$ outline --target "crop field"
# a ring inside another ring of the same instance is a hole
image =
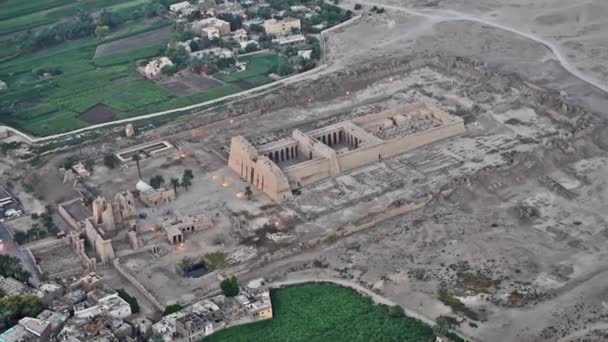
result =
[[[75,0],[54,0],[50,1],[36,0],[20,1],[12,0],[5,2],[0,2],[0,35],[2,35],[26,29],[54,23],[63,18],[73,16],[77,14],[79,10],[90,12],[100,10],[104,8],[110,8],[114,5],[127,6],[140,4],[141,0],[85,0],[81,1]],[[13,13],[12,15],[5,15],[6,12]],[[12,7],[11,8],[11,3],[15,3]]]
[[[248,89],[272,82],[272,81],[267,75],[273,71],[279,63],[285,61],[286,57],[278,54],[261,54],[244,57],[239,60],[242,62],[247,62],[247,66],[246,70],[239,72],[227,73],[217,73],[214,77],[228,83],[234,84],[244,89]]]
[[[343,342],[391,341],[410,342],[430,341],[434,337],[433,328],[419,321],[408,317],[391,317],[388,306],[374,304],[370,299],[360,295],[353,290],[332,284],[307,284],[275,290],[271,293],[274,319],[233,327],[214,334],[204,339],[205,342],[231,341],[325,341]]]

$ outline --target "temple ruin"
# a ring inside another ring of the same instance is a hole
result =
[[[290,137],[262,145],[255,146],[242,136],[232,137],[228,164],[239,176],[277,201],[284,201],[292,198],[292,191],[326,178],[335,176],[385,158],[390,158],[422,146],[465,133],[464,120],[452,115],[433,105],[424,103],[414,103],[376,113],[366,115],[306,132],[295,129]]]

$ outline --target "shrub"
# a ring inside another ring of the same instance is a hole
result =
[[[130,295],[123,289],[118,289],[117,291],[120,298],[124,299],[124,300],[130,305],[132,314],[135,314],[140,312],[140,307],[136,298]]]
[[[179,311],[183,309],[184,308],[182,305],[178,304],[173,304],[166,307],[163,313],[163,316],[166,316]]]
[[[233,297],[237,296],[240,292],[240,290],[238,280],[235,276],[231,277],[223,280],[220,284],[220,286],[225,296],[229,297]]]
[[[362,9],[362,5],[358,3],[354,5],[354,10],[358,10]]]

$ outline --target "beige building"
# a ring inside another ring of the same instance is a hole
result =
[[[173,244],[184,242],[184,234],[197,231],[207,230],[213,228],[213,222],[207,215],[199,215],[195,216],[192,216],[165,218],[161,225],[167,236],[168,241]]]
[[[172,201],[176,199],[176,194],[174,189],[169,189],[163,188],[159,189],[155,189],[145,182],[140,180],[136,185],[136,189],[139,191],[139,195],[140,199],[146,206],[151,207],[156,207],[161,205]]]
[[[266,34],[270,35],[279,36],[290,35],[294,33],[293,31],[297,29],[298,33],[301,29],[301,23],[300,19],[289,17],[282,20],[271,19],[264,21],[264,29]]]
[[[103,197],[99,197],[93,201],[92,205],[93,213],[93,224],[102,226],[106,232],[112,232],[123,226],[131,228],[135,228],[135,218],[136,214],[135,201],[132,193],[128,191],[123,191],[115,195],[114,201],[110,202]]]
[[[228,165],[245,180],[277,201],[289,200],[292,196],[292,191],[326,178],[338,175],[376,161],[395,156],[435,142],[465,133],[464,121],[430,104],[409,104],[401,107],[359,117],[307,132],[294,130],[291,137],[259,146],[254,146],[242,136],[232,137]]]
[[[199,35],[202,37],[207,37],[209,33],[203,32],[204,29],[209,28],[213,28],[217,30],[220,36],[225,36],[229,35],[231,31],[230,27],[230,23],[216,18],[207,18],[193,22],[191,28],[194,33]]]

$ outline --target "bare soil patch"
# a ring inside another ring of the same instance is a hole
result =
[[[102,57],[116,53],[145,47],[157,44],[170,38],[172,31],[172,26],[167,26],[162,28],[139,34],[112,42],[100,45],[97,47],[94,58]]]
[[[112,121],[116,119],[117,114],[114,110],[107,106],[99,104],[93,107],[81,114],[80,119],[90,124],[98,124]]]
[[[212,78],[192,73],[193,72],[185,71],[178,74],[166,81],[160,84],[167,89],[171,93],[176,96],[187,96],[206,91],[222,85],[222,82]]]

